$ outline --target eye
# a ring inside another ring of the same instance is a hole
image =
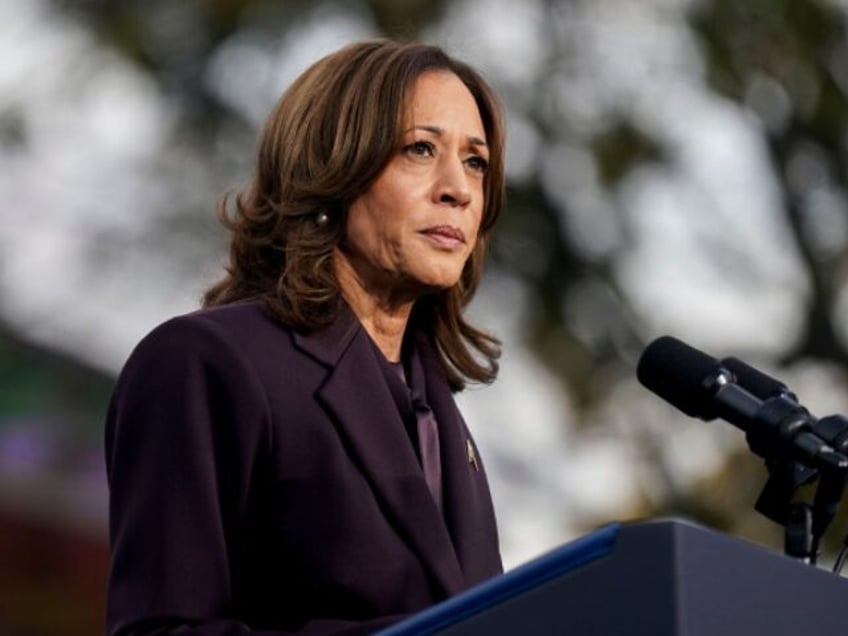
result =
[[[434,145],[430,142],[426,141],[415,141],[403,147],[403,152],[409,155],[423,157],[432,157],[435,153]]]
[[[489,162],[481,156],[477,155],[474,155],[466,159],[466,164],[474,171],[483,174],[487,172],[489,166]]]

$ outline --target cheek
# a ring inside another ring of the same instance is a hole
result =
[[[362,211],[358,205],[354,204],[348,211],[345,227],[344,236],[344,242],[351,247],[358,251],[361,241],[361,237],[366,234],[363,230],[363,216]]]
[[[370,259],[384,259],[392,250],[394,232],[392,226],[392,219],[374,197],[369,197],[355,203],[349,210],[346,224],[345,243],[355,252]]]
[[[477,239],[479,236],[481,224],[482,224],[483,212],[482,210],[475,212],[473,223],[472,221],[472,232],[474,236],[474,240],[471,244],[476,243]]]
[[[374,228],[367,210],[360,206],[353,206],[349,211],[345,231],[344,242],[348,250],[358,258],[364,258],[368,260],[377,252],[378,243],[377,233]]]
[[[466,259],[465,270],[470,266],[470,262],[473,258],[474,253],[486,250],[485,240],[481,238],[480,231],[483,213],[481,211],[475,214],[473,224],[472,222],[471,234],[473,235],[473,239],[469,241],[469,245],[468,252],[466,256]]]

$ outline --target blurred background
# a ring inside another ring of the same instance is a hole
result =
[[[137,340],[165,318],[197,307],[201,293],[221,273],[226,239],[213,214],[219,195],[246,182],[258,128],[283,88],[313,61],[352,40],[384,35],[433,41],[481,69],[502,96],[507,112],[509,198],[485,281],[470,312],[505,341],[501,378],[491,387],[469,389],[459,399],[488,464],[508,568],[611,521],[678,514],[781,551],[783,530],[752,509],[768,473],[732,426],[690,420],[639,386],[633,374],[642,347],[659,335],[670,333],[718,357],[735,355],[784,380],[817,416],[848,412],[848,40],[846,0],[338,0],[334,1],[228,0],[0,0],[0,601],[0,633],[18,636],[101,634],[107,560],[106,489],[102,452],[103,419],[113,379]],[[846,528],[839,519],[824,550],[830,560]]]

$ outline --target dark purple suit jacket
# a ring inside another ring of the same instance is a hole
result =
[[[111,634],[367,634],[501,572],[494,513],[483,468],[469,461],[471,437],[459,414],[431,344],[422,337],[416,339],[426,378],[428,402],[438,418],[444,483],[444,517],[436,507],[367,333],[350,313],[330,329],[308,335],[297,334],[270,318],[257,303],[242,303],[199,311],[164,323],[139,343],[120,375],[109,410],[106,434],[106,455],[110,485],[110,529],[113,559],[108,593],[107,632]]]

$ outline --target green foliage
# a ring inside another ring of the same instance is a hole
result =
[[[9,423],[21,420],[41,420],[61,422],[70,429],[64,428],[60,433],[99,444],[108,396],[112,385],[112,380],[107,374],[94,370],[70,357],[28,343],[12,335],[7,331],[0,331],[0,431],[4,422]]]
[[[649,162],[660,161],[664,158],[662,149],[656,142],[624,118],[616,123],[610,130],[605,131],[598,135],[590,142],[597,161],[602,183],[609,188],[614,188],[634,167]]]

